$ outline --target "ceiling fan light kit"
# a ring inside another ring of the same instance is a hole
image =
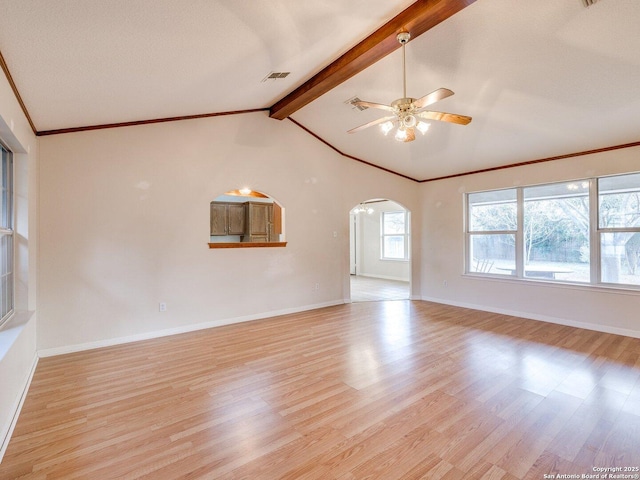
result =
[[[430,126],[430,124],[425,122],[420,121],[416,126],[416,127],[420,132],[420,133],[424,135],[428,130]]]
[[[418,99],[406,96],[406,63],[405,46],[410,38],[409,32],[402,32],[397,35],[397,40],[402,46],[403,68],[403,97],[394,101],[389,105],[363,101],[356,98],[351,104],[357,107],[374,108],[385,110],[394,114],[372,121],[348,131],[348,133],[355,133],[371,126],[379,124],[382,132],[386,137],[397,126],[394,138],[402,142],[410,142],[416,139],[415,132],[416,128],[423,135],[428,131],[430,124],[424,119],[448,122],[465,125],[471,122],[471,117],[443,112],[427,111],[426,107],[455,93],[445,87],[434,91]]]
[[[386,121],[385,123],[381,124],[380,128],[384,135],[387,135],[394,127],[394,123],[390,121]]]
[[[408,128],[400,126],[397,131],[394,137],[397,141],[408,142],[415,140],[415,132],[414,128]]]

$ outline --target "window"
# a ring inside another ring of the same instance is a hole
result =
[[[13,222],[13,167],[12,154],[2,146],[0,145],[2,153],[1,170],[2,183],[0,197],[0,325],[6,321],[13,311],[14,303],[13,295],[14,285],[13,265],[14,261],[13,248],[14,241]]]
[[[469,246],[470,256],[469,271],[480,273],[491,273],[503,275],[514,275],[516,270],[515,263],[517,220],[517,193],[514,189],[468,194],[469,228]]]
[[[601,258],[600,281],[604,283],[640,285],[640,172],[639,174],[616,176],[598,179],[598,226],[599,246]]]
[[[407,218],[409,214],[405,211],[391,211],[389,212],[382,212],[381,225],[381,245],[382,259],[387,260],[408,260],[409,244],[408,246],[409,230]]]
[[[523,188],[524,206],[523,229],[523,272],[525,277],[571,281],[588,283],[590,279],[590,229],[589,181],[579,181]]]
[[[467,194],[466,237],[467,241],[466,272],[510,276],[521,279],[532,279],[591,284],[612,284],[632,287],[640,286],[640,173],[608,177]]]

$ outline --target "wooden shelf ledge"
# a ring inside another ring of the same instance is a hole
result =
[[[208,243],[210,249],[229,248],[244,248],[267,247],[285,247],[287,244],[287,242],[233,242],[229,243]]]

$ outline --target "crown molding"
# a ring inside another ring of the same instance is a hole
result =
[[[23,100],[20,94],[14,81],[4,58],[0,51],[0,66],[2,69],[13,92],[15,97],[19,104],[33,132],[33,133],[37,135],[37,130],[34,124]]]
[[[233,115],[268,111],[268,108],[257,108],[244,110],[208,113],[183,116],[169,117],[134,121],[105,124],[101,124],[88,126],[73,127],[60,129],[41,131],[36,132],[36,136],[45,136],[94,130],[106,129],[133,126],[177,121],[197,119],[220,116]]]

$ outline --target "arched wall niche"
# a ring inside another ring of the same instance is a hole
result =
[[[230,190],[216,197],[210,204],[210,227],[209,248],[243,248],[266,247],[286,247],[285,234],[284,207],[272,197],[264,192],[255,191],[248,189]]]

